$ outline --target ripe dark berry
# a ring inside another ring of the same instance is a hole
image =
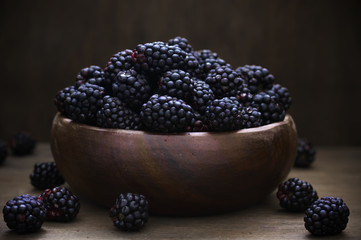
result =
[[[304,220],[305,224],[305,228],[311,233],[318,236],[331,235],[337,234],[343,231],[346,227],[348,222],[348,218],[350,213],[349,209],[346,205],[341,198],[331,197],[322,197],[322,198],[314,202],[305,212]]]
[[[319,198],[316,191],[314,191],[312,185],[305,181],[303,181],[297,178],[291,178],[282,184],[280,184],[277,193],[277,198],[279,199],[280,205],[283,208],[290,211],[304,211],[308,207],[315,201]]]
[[[7,158],[8,152],[7,146],[4,142],[0,140],[0,164],[2,164],[5,160]]]
[[[30,176],[31,184],[36,188],[43,190],[48,188],[52,188],[63,184],[66,183],[64,179],[57,168],[55,162],[44,162],[40,163],[35,163],[33,171]]]
[[[301,167],[308,168],[314,162],[316,153],[315,149],[313,145],[308,139],[304,138],[298,138],[297,152],[296,159],[294,165],[296,167]]]
[[[115,226],[123,231],[137,231],[144,227],[144,226],[148,220],[148,202],[144,196],[140,194],[132,193],[126,193],[124,194],[120,194],[116,199],[115,203],[111,209],[109,215],[113,222]]]
[[[273,95],[269,93],[264,92],[260,92],[256,94],[252,97],[252,99],[251,106],[255,108],[260,112],[261,112],[262,118],[262,125],[266,125],[275,122],[283,121],[286,114],[286,112],[282,105],[278,102],[278,99],[276,95]]]
[[[13,154],[18,156],[22,156],[27,155],[32,153],[35,148],[36,144],[36,141],[30,133],[24,132],[19,132],[12,136],[12,137],[9,141],[9,146]]]
[[[3,209],[3,217],[9,229],[14,230],[19,233],[34,232],[38,231],[41,227],[43,223],[46,219],[46,209],[44,206],[42,201],[33,196],[27,194],[23,194],[25,195],[18,196],[7,202]]]
[[[54,99],[54,103],[56,107],[59,112],[65,114],[65,102],[67,102],[71,101],[70,97],[72,93],[74,93],[76,90],[75,86],[69,86],[59,91],[56,95]]]
[[[192,47],[189,43],[187,39],[179,36],[178,36],[174,38],[169,40],[167,44],[173,46],[171,45],[176,46],[180,48],[184,51],[188,53],[191,53],[193,51]]]
[[[273,89],[272,88],[274,81],[274,77],[273,75],[269,73],[269,70],[263,67],[254,65],[245,65],[245,66],[237,68],[236,70],[242,77],[246,82],[250,89],[251,93],[256,93],[260,91]]]
[[[53,221],[64,222],[68,222],[73,220],[77,215],[79,211],[80,207],[80,203],[78,197],[71,192],[71,191],[64,187],[56,187],[51,189],[47,189],[38,197],[43,201],[44,205],[47,210],[47,220]]]
[[[105,87],[104,77],[104,73],[103,69],[98,66],[94,65],[81,69],[76,78],[75,87],[76,88],[85,83],[88,83],[97,85]]]

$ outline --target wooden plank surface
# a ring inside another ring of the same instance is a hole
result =
[[[45,222],[39,232],[31,234],[21,235],[9,230],[1,216],[0,225],[0,240],[17,239],[139,239],[268,239],[309,239],[313,238],[303,226],[303,213],[289,213],[280,209],[274,192],[260,204],[238,212],[205,217],[180,218],[176,217],[159,217],[151,216],[146,226],[140,232],[130,233],[124,233],[115,228],[108,216],[108,209],[94,205],[81,198],[81,207],[80,212],[75,221],[68,223]],[[344,147],[332,148],[319,147],[317,151],[317,157],[312,169],[293,169],[288,177],[298,177],[311,183],[317,191],[319,196],[337,196],[343,198],[350,209],[349,223],[345,231],[338,235],[326,239],[361,239],[361,148],[354,148]],[[53,161],[49,145],[45,143],[39,143],[34,154],[27,157],[15,157],[10,155],[0,167],[0,197],[1,209],[9,199],[25,193],[37,195],[42,192],[34,189],[30,183],[29,177],[35,162]]]

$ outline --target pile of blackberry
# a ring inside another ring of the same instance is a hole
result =
[[[74,121],[105,128],[114,128],[163,132],[208,131],[229,131],[260,126],[283,120],[292,102],[289,92],[285,87],[275,83],[275,76],[265,67],[253,65],[246,65],[238,67],[233,67],[212,50],[208,49],[195,50],[186,38],[179,36],[164,42],[160,41],[139,44],[134,46],[134,50],[126,49],[113,54],[105,64],[104,68],[94,65],[81,69],[77,75],[73,85],[65,87],[56,94],[54,101],[59,112]]]

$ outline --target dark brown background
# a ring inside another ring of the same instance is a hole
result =
[[[118,51],[128,48],[132,49],[139,43],[149,42],[158,40],[165,41],[178,35],[188,38],[194,49],[211,49],[235,67],[247,64],[261,65],[268,68],[276,77],[276,81],[289,89],[293,98],[293,104],[290,111],[294,118],[300,135],[308,138],[316,145],[361,145],[360,111],[361,69],[361,1],[268,1],[264,0],[252,1],[192,1],[188,0],[138,1],[8,1],[0,0],[0,115],[0,139],[8,139],[15,131],[24,130],[32,132],[38,140],[48,141],[52,119],[56,111],[52,101],[57,91],[73,83],[76,75],[81,68],[91,65],[105,66],[108,58]]]

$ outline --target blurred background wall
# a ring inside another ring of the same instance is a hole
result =
[[[52,1],[0,0],[0,139],[7,139],[14,133],[21,130],[31,131],[39,141],[48,141],[53,117],[56,111],[52,101],[57,91],[73,83],[76,75],[81,68],[93,65],[105,66],[108,58],[118,51],[128,48],[132,49],[139,43],[158,41],[165,41],[176,36],[187,37],[195,50],[210,49],[235,67],[250,64],[260,65],[269,69],[276,76],[276,82],[288,87],[294,101],[290,111],[297,125],[299,136],[308,138],[316,145],[361,145],[360,109],[361,71],[361,2],[348,0],[330,1],[323,0],[285,1],[248,0],[244,1],[187,0],[123,1],[112,0],[96,1]]]

